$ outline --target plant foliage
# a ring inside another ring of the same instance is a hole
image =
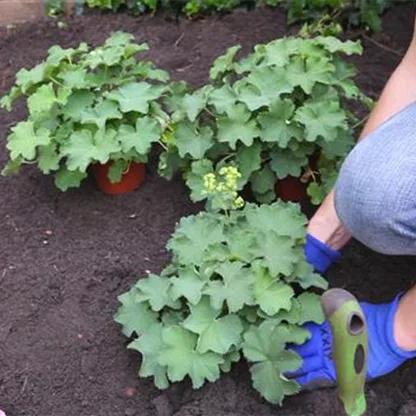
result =
[[[116,11],[124,7],[137,14],[148,12],[154,13],[158,10],[164,9],[169,13],[177,15],[181,12],[189,17],[211,12],[226,12],[238,7],[254,8],[260,6],[267,6],[272,7],[281,6],[287,10],[287,18],[289,24],[300,22],[311,22],[319,20],[326,16],[330,16],[335,21],[344,25],[365,27],[372,31],[380,31],[382,24],[381,17],[385,11],[395,3],[403,2],[407,0],[178,0],[174,1],[166,0],[86,0],[87,6]]]
[[[235,59],[240,47],[234,46],[215,61],[210,71],[211,83],[197,90],[184,89],[181,99],[171,95],[166,101],[174,123],[172,136],[166,144],[167,149],[161,156],[159,170],[164,177],[171,178],[175,172],[182,171],[191,190],[194,202],[206,199],[206,194],[203,190],[205,175],[219,173],[225,164],[234,166],[241,173],[235,190],[239,191],[249,185],[257,200],[263,203],[276,200],[275,187],[276,182],[290,176],[300,178],[309,185],[308,191],[315,203],[319,203],[333,184],[339,164],[354,144],[354,125],[358,118],[348,109],[351,100],[364,105],[370,103],[353,81],[354,67],[343,59],[342,55],[360,54],[362,50],[359,43],[350,41],[343,42],[332,36],[317,36],[313,38],[290,37],[279,39],[263,45],[257,45],[254,52],[241,60]]]
[[[345,25],[356,26],[360,26],[375,32],[381,31],[382,27],[382,21],[381,17],[386,10],[394,4],[395,0],[288,0],[283,2],[288,12],[288,23],[305,22],[309,22],[319,20],[326,15],[332,16],[332,19]],[[400,0],[395,2],[400,3]]]
[[[159,275],[150,274],[139,280],[133,288],[119,297],[121,304],[114,319],[122,325],[123,333],[132,339],[128,347],[141,353],[142,361],[139,376],[152,378],[159,389],[167,388],[170,382],[178,382],[189,376],[194,388],[199,388],[207,381],[213,382],[220,377],[220,373],[229,371],[232,364],[244,357],[249,363],[254,386],[267,401],[281,404],[284,397],[299,392],[299,385],[285,377],[286,372],[296,370],[302,363],[300,356],[286,348],[287,344],[302,344],[310,335],[302,326],[305,322],[322,322],[324,318],[320,304],[320,296],[312,292],[313,286],[324,290],[328,283],[319,275],[315,274],[303,255],[306,219],[295,204],[278,202],[271,205],[256,206],[248,203],[242,211],[233,211],[223,214],[204,212],[181,220],[168,244],[173,257],[172,263]]]
[[[103,45],[93,49],[83,42],[77,48],[63,49],[57,45],[49,49],[47,59],[33,68],[20,70],[16,76],[16,83],[8,94],[0,100],[2,107],[10,111],[14,101],[21,96],[25,98],[29,115],[27,119],[15,125],[7,139],[10,160],[3,171],[5,175],[17,172],[22,163],[35,163],[43,173],[55,175],[55,184],[62,190],[78,186],[87,175],[87,169],[91,164],[112,162],[108,177],[113,182],[118,182],[131,161],[145,162],[153,143],[159,142],[169,129],[170,119],[159,103],[161,97],[169,94],[168,73],[157,68],[149,61],[137,61],[135,54],[149,50],[146,44],[136,44],[132,35],[117,31]]]

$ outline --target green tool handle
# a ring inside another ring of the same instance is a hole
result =
[[[367,325],[366,320],[358,301],[352,294],[345,290],[336,288],[328,290],[322,297],[322,305],[324,313],[331,326],[333,338],[333,345],[332,352],[336,370],[337,379],[338,395],[344,406],[345,411],[348,416],[360,416],[364,414],[366,410],[365,385],[367,370],[368,344]]]

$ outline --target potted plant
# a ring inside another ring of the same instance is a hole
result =
[[[28,118],[12,127],[7,143],[10,159],[3,171],[4,176],[14,173],[25,163],[36,164],[44,174],[54,174],[57,188],[64,191],[71,187],[78,187],[90,170],[95,177],[101,190],[110,194],[122,193],[134,190],[143,182],[145,173],[144,165],[154,144],[160,142],[171,121],[160,103],[162,96],[169,94],[169,75],[147,60],[137,60],[136,55],[149,49],[146,44],[136,44],[132,35],[116,31],[100,46],[93,49],[83,42],[76,48],[63,49],[59,46],[51,47],[45,60],[33,68],[20,70],[16,76],[16,82],[8,94],[1,101],[2,108],[10,110],[16,98],[24,96],[28,110]]]
[[[232,162],[242,174],[238,190],[249,187],[258,202],[270,202],[276,199],[276,195],[287,201],[297,201],[309,195],[314,203],[319,203],[336,178],[337,166],[354,145],[354,129],[359,119],[351,110],[350,103],[369,105],[369,100],[361,92],[352,79],[355,73],[354,67],[343,59],[342,55],[360,54],[362,50],[360,43],[349,41],[343,42],[332,36],[298,37],[282,38],[254,48],[254,52],[240,60],[235,59],[240,46],[230,47],[226,54],[216,59],[210,72],[211,83],[197,90],[184,89],[181,100],[171,96],[166,99],[175,124],[173,137],[166,151],[161,155],[159,171],[161,175],[170,178],[174,172],[181,171],[185,177],[196,175],[201,166],[211,162],[215,165]]]

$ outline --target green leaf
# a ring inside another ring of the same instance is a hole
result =
[[[171,308],[176,309],[180,306],[179,302],[173,300],[170,296],[170,288],[172,284],[170,278],[158,276],[153,274],[149,274],[147,278],[142,279],[137,283],[135,287],[141,291],[142,295],[141,299],[148,301],[151,307],[154,311],[159,312],[162,308],[167,307]]]
[[[82,181],[87,177],[87,173],[79,171],[80,170],[71,171],[66,168],[62,167],[57,173],[55,177],[55,186],[62,191],[66,191],[70,188],[74,188],[79,187]]]
[[[240,75],[243,74],[250,72],[258,66],[259,62],[263,57],[261,54],[257,53],[252,53],[234,64],[234,68],[233,68],[236,73]],[[261,44],[260,47],[262,46]]]
[[[217,79],[219,76],[224,74],[224,73],[233,69],[234,58],[241,48],[240,44],[235,46],[230,47],[225,54],[217,58],[214,62],[212,67],[210,71],[210,79],[213,80]]]
[[[112,162],[110,167],[109,168],[108,173],[108,177],[111,183],[119,183],[124,173],[128,171],[130,163],[128,160],[120,159],[119,159]]]
[[[107,162],[110,158],[111,154],[119,152],[120,148],[114,139],[116,134],[115,130],[109,130],[103,133],[99,131],[93,136],[91,131],[85,129],[73,133],[69,138],[67,143],[62,148],[62,154],[67,157],[66,164],[69,170],[78,170],[84,173],[92,161],[98,161],[103,164]]]
[[[297,204],[277,202],[271,205],[263,205],[246,211],[246,215],[248,224],[253,231],[258,231],[266,233],[272,231],[280,236],[289,237],[296,239],[304,238],[306,235],[306,226],[308,222],[307,218],[301,212]]]
[[[222,277],[222,281],[218,280],[211,280],[204,291],[205,294],[209,295],[211,304],[214,309],[222,309],[224,301],[226,303],[229,311],[232,312],[236,312],[243,308],[244,305],[253,305],[253,292],[254,276],[251,270],[247,268],[244,268],[244,264],[240,262],[224,262],[216,269],[216,273]]]
[[[257,253],[258,257],[263,259],[262,262],[269,270],[272,276],[277,276],[281,274],[285,276],[289,276],[293,273],[294,267],[298,260],[298,256],[294,250],[294,242],[292,238],[279,236],[274,233],[268,233],[263,235],[259,235],[257,241]]]
[[[305,59],[301,57],[296,57],[290,65],[285,70],[290,83],[294,86],[300,86],[306,94],[311,94],[314,86],[318,83],[327,84],[331,84],[332,80],[332,73],[336,70],[327,58],[309,57]]]
[[[305,277],[304,277],[298,281],[299,285],[304,289],[309,289],[310,287],[314,287],[319,288],[325,291],[328,287],[328,281],[320,275],[315,273],[310,273]]]
[[[179,271],[179,277],[171,277],[171,290],[170,295],[174,301],[183,296],[187,299],[190,304],[195,305],[199,303],[201,299],[202,295],[202,291],[207,282],[193,269],[191,268],[187,268]]]
[[[339,103],[332,101],[328,101],[326,102],[314,102],[306,103],[296,111],[295,120],[305,126],[306,135],[305,140],[310,142],[314,142],[320,137],[329,142],[334,141],[338,134],[338,129],[342,128],[346,129],[346,113],[340,108]]]
[[[253,323],[253,324],[257,322],[259,318],[259,316],[257,312],[259,307],[255,306],[246,306],[241,310],[238,312],[239,316],[243,318],[248,322],[246,323]]]
[[[198,116],[205,107],[207,106],[208,96],[212,88],[209,84],[208,86],[202,88],[191,94],[186,94],[181,101],[181,105],[182,111],[184,111],[188,118],[190,122],[194,123]]]
[[[272,360],[268,360],[252,365],[250,369],[254,388],[259,391],[262,396],[270,403],[281,405],[285,396],[294,395],[300,392],[300,388],[295,381],[285,378],[281,373],[277,371]],[[296,356],[294,352],[289,351],[285,351],[280,354],[279,361],[285,361],[286,366],[284,367],[291,369],[296,369],[299,367],[300,359]]]
[[[123,57],[125,48],[124,47],[115,45],[115,46],[107,48],[99,47],[93,50],[89,53],[85,59],[85,65],[90,68],[94,70],[101,65],[108,66],[113,66],[119,63]]]
[[[184,310],[164,310],[162,313],[161,319],[163,324],[167,326],[178,325],[179,325],[183,322],[184,318]]]
[[[107,38],[104,44],[107,47],[111,47],[124,46],[135,40],[135,37],[131,33],[127,33],[122,31],[117,31],[112,33],[110,37]],[[149,49],[148,48],[147,44],[142,44],[144,45],[141,45],[143,51],[147,51]]]
[[[160,176],[166,179],[171,180],[179,171],[183,170],[188,167],[188,160],[181,158],[176,150],[170,150],[160,153],[158,167],[158,172]]]
[[[242,182],[246,183],[254,171],[255,172],[261,168],[261,157],[262,147],[260,142],[254,142],[252,146],[240,146],[237,151],[236,159],[238,170],[242,176]]]
[[[3,168],[1,172],[2,176],[10,176],[18,173],[22,164],[23,164],[24,160],[22,157],[18,157],[18,158],[13,160],[9,160]]]
[[[138,351],[142,354],[142,358],[141,367],[139,373],[140,377],[148,377],[153,376],[156,387],[163,390],[169,386],[169,382],[166,373],[166,367],[159,364],[158,359],[159,356],[164,347],[162,336],[162,325],[158,324],[153,324],[140,338],[135,340],[128,345],[128,348]]]
[[[250,179],[252,189],[255,193],[260,194],[264,194],[270,191],[274,193],[274,188],[276,180],[276,176],[273,172],[267,163],[261,170],[254,172]]]
[[[58,45],[54,45],[48,49],[48,56],[46,62],[51,65],[57,67],[63,60],[70,61],[75,52],[76,52],[74,48],[63,49],[62,47]]]
[[[280,68],[263,67],[251,73],[247,78],[247,82],[257,88],[260,95],[266,99],[269,104],[273,101],[280,98],[282,94],[291,93],[293,90],[293,86],[289,78],[289,73],[286,69]]]
[[[227,234],[227,244],[230,256],[234,260],[241,261],[249,263],[254,260],[255,256],[254,248],[255,248],[256,239],[254,233],[249,229],[245,229],[235,228],[237,229],[230,230]]]
[[[11,111],[13,102],[22,95],[22,92],[20,87],[13,86],[7,95],[3,96],[0,101],[0,107],[6,110],[7,111]]]
[[[214,107],[218,113],[222,114],[232,112],[233,108],[237,101],[237,96],[232,88],[228,84],[224,84],[221,88],[214,89],[209,95],[208,103]]]
[[[280,148],[287,148],[289,141],[293,138],[300,138],[302,134],[302,130],[293,122],[293,118],[295,107],[292,100],[286,99],[284,100],[277,100],[272,102],[270,106],[270,111],[260,114],[258,118],[259,123],[262,129],[260,135],[261,140],[265,142],[272,142],[277,143]]]
[[[299,155],[289,150],[274,149],[270,154],[271,159],[270,163],[270,167],[279,179],[283,179],[289,176],[296,177],[300,177],[302,173],[302,168],[308,165],[308,158],[303,155]]]
[[[241,334],[244,330],[238,315],[230,314],[220,318],[221,311],[212,308],[208,297],[203,297],[201,301],[196,305],[191,307],[191,313],[183,323],[183,327],[199,335],[196,350],[201,353],[212,351],[220,354],[224,354],[228,352],[232,346],[238,347],[241,341]]]
[[[232,149],[236,149],[236,143],[239,141],[243,142],[246,146],[251,146],[255,138],[259,136],[260,132],[255,121],[251,119],[251,114],[244,105],[238,104],[228,114],[228,118],[220,118],[218,121],[218,141],[221,142],[228,143]]]
[[[285,350],[286,344],[291,342],[298,337],[285,326],[277,326],[269,325],[267,321],[259,327],[252,326],[244,335],[243,352],[248,361],[255,363],[250,369],[254,386],[266,400],[272,403],[281,405],[283,398],[288,395],[292,395],[298,393],[300,389],[296,382],[287,379],[284,375],[286,372],[295,371],[301,366],[302,360],[295,352]],[[305,333],[304,338],[307,337],[307,331],[298,328]]]
[[[249,84],[242,84],[236,87],[238,94],[238,100],[245,104],[249,110],[253,112],[263,107],[267,107],[270,103],[270,98],[267,96],[261,95],[257,88]]]
[[[63,81],[64,85],[70,88],[70,89],[74,88],[81,89],[89,86],[89,83],[86,78],[87,73],[85,69],[81,68],[75,68],[59,74],[59,78]]]
[[[29,96],[27,102],[29,111],[31,115],[34,119],[38,118],[38,117],[49,113],[56,100],[55,92],[52,84],[44,84],[37,89],[36,92]]]
[[[262,65],[270,66],[275,65],[278,67],[283,67],[290,63],[290,57],[298,52],[300,43],[298,39],[294,38],[292,39],[284,38],[282,39],[278,39],[269,43],[264,46],[264,62]]]
[[[133,59],[134,63],[133,62],[133,67],[129,70],[129,74],[131,74],[139,77],[142,79],[154,80],[164,82],[169,81],[170,78],[169,73],[163,70],[156,68],[154,64],[150,62],[143,62],[145,61],[138,62]]]
[[[179,226],[176,230],[174,235],[167,245],[168,249],[172,250],[176,259],[178,260],[180,264],[187,265],[191,264],[196,265],[200,265],[203,261],[205,255],[213,245],[220,243],[224,240],[223,227],[221,223],[216,219],[203,214],[182,218],[180,222]]]
[[[105,126],[107,121],[113,119],[120,119],[123,117],[119,110],[117,104],[109,100],[105,100],[92,108],[87,108],[81,112],[81,122],[85,124],[85,123],[89,123],[97,125],[102,130]]]
[[[222,356],[224,361],[220,366],[221,371],[226,373],[230,371],[233,363],[240,361],[241,357],[241,356],[239,351],[232,348],[230,352]]]
[[[186,183],[188,187],[191,191],[191,197],[192,201],[196,202],[201,201],[207,198],[207,194],[204,190],[204,177],[206,174],[214,172],[213,165],[211,161],[207,159],[203,159],[192,163],[190,170],[187,174],[186,179]]]
[[[279,312],[281,309],[290,310],[291,306],[291,299],[294,295],[293,289],[288,285],[282,282],[277,281],[266,271],[263,268],[257,275],[254,290],[254,296],[260,307],[267,315],[272,316]]]
[[[62,110],[65,117],[69,119],[79,120],[81,119],[81,115],[85,109],[93,104],[95,98],[93,93],[89,91],[83,90],[78,90],[80,91],[75,91],[69,96],[65,105]]]
[[[282,311],[275,317],[280,321],[285,321],[291,324],[302,325],[309,322],[313,322],[321,325],[325,319],[322,308],[321,301],[321,297],[313,293],[305,292],[291,300],[292,305],[289,311]],[[298,343],[302,343],[303,339]]]
[[[192,381],[193,388],[198,389],[204,384],[205,380],[212,382],[216,381],[220,376],[220,372],[219,365],[223,363],[222,357],[218,354],[212,352],[200,353],[196,351],[197,335],[180,327],[169,327],[162,330],[162,336],[165,347],[160,353],[158,360],[159,364],[167,367],[167,372],[169,379],[173,382],[180,381],[184,379],[188,374]]]
[[[45,174],[49,174],[51,171],[55,171],[59,169],[59,164],[61,156],[57,151],[57,144],[52,142],[45,146],[40,146],[38,150],[39,155],[38,160],[38,166],[41,171]]]
[[[46,146],[51,142],[50,131],[45,128],[41,128],[35,131],[34,124],[32,121],[22,121],[11,129],[12,132],[7,139],[7,148],[10,152],[10,156],[12,160],[16,159],[20,156],[27,160],[33,160],[36,156],[36,151],[39,146]]]
[[[155,86],[146,82],[130,82],[132,83],[125,84],[108,94],[108,98],[116,101],[120,104],[120,108],[123,113],[132,111],[136,111],[143,114],[147,114],[149,111],[149,102],[158,99],[162,95],[165,90],[165,87]]]
[[[121,304],[114,317],[114,320],[118,323],[122,325],[122,332],[128,337],[132,336],[135,333],[140,336],[148,331],[153,325],[157,323],[157,314],[151,310],[148,302],[138,301],[137,302],[136,297],[139,291],[134,288],[129,291],[119,296],[118,299]]]
[[[213,132],[210,127],[206,126],[198,128],[190,122],[186,121],[179,124],[176,129],[174,135],[175,143],[178,149],[178,154],[182,157],[189,155],[195,159],[199,159],[203,158],[207,150],[211,148],[214,142],[213,137]]]
[[[316,43],[323,46],[332,54],[340,52],[344,53],[348,55],[361,55],[363,51],[363,47],[360,41],[353,41],[349,40],[345,41],[342,41],[335,37],[331,36],[317,36],[312,40]]]
[[[124,152],[128,152],[132,149],[134,149],[140,154],[144,155],[148,154],[151,148],[152,144],[159,141],[161,134],[161,127],[159,122],[152,118],[145,116],[137,119],[135,128],[125,124],[121,125],[118,131],[117,140],[119,141]]]
[[[322,308],[321,301],[321,296],[313,293],[304,292],[296,298],[299,306],[301,318],[297,324],[302,325],[308,322],[314,322],[318,324],[322,324],[324,322],[325,318]]]
[[[21,92],[25,93],[33,86],[41,82],[45,79],[45,75],[47,67],[47,63],[42,63],[29,70],[22,68],[16,75],[16,85],[21,88]]]
[[[353,134],[349,131],[338,129],[336,137],[333,141],[319,140],[319,146],[321,147],[323,155],[330,160],[334,160],[338,157],[345,157],[353,148],[355,143]]]

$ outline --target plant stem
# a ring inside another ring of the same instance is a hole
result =
[[[65,86],[53,77],[51,76],[50,75],[50,79],[56,84],[62,87],[63,87]]]
[[[354,130],[359,127],[363,124],[369,119],[370,115],[365,116],[363,119],[362,119],[357,122],[357,123],[352,126],[353,131]]]

